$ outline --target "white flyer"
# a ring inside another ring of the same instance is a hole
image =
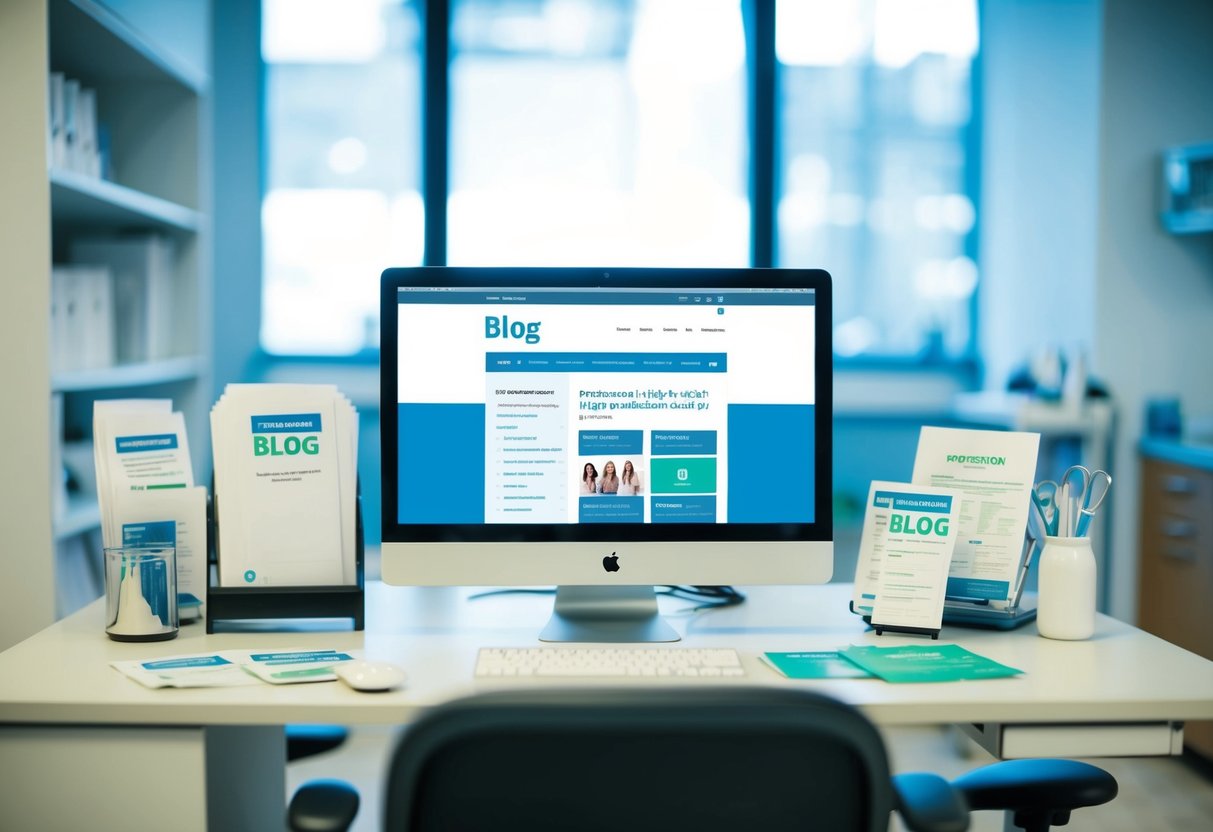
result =
[[[277,586],[348,585],[355,583],[356,411],[331,385],[229,385],[211,412],[217,505],[220,586],[273,585]]]
[[[175,547],[178,603],[182,619],[186,620],[201,614],[200,606],[207,593],[207,566],[206,489],[200,485],[193,488],[123,493],[115,493],[113,514],[121,545],[171,545]]]
[[[858,614],[871,615],[871,624],[938,630],[941,626],[949,569],[957,536],[957,522],[960,500],[954,493],[943,489],[896,482],[874,481],[870,486],[854,586],[853,609]]]
[[[1039,433],[922,427],[912,478],[913,483],[951,490],[960,496],[958,535],[952,559],[947,588],[947,597],[990,602],[994,605],[1004,605],[1012,598],[1019,572],[1039,446]]]

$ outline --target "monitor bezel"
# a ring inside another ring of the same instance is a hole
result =
[[[833,436],[832,377],[832,298],[830,274],[821,269],[694,268],[478,267],[406,267],[385,269],[381,278],[381,359],[380,363],[382,496],[382,544],[449,543],[538,544],[547,543],[591,544],[595,547],[611,543],[664,544],[668,543],[831,542],[833,538],[832,457]],[[399,287],[430,287],[444,288],[677,288],[718,290],[734,288],[813,289],[817,309],[814,336],[816,387],[815,411],[814,520],[808,523],[707,523],[703,524],[585,523],[553,524],[402,524],[396,519],[398,491],[398,410],[397,297]]]

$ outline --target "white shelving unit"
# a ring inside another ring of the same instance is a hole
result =
[[[46,409],[53,414],[49,396],[62,397],[62,424],[39,437],[48,465],[57,444],[91,437],[91,406],[97,399],[140,397],[170,398],[185,415],[196,471],[209,454],[210,357],[209,192],[209,78],[105,4],[96,0],[23,0],[0,11],[0,52],[10,49],[0,61],[0,99],[18,101],[25,117],[41,111],[40,130],[47,122],[49,72],[59,72],[96,92],[97,120],[107,131],[112,173],[108,180],[71,170],[51,168],[45,135],[37,152],[28,140],[22,146],[21,169],[41,172],[41,195],[29,180],[0,195],[0,219],[37,210],[37,200],[49,198],[49,225],[44,212],[22,237],[3,237],[6,248],[16,247],[29,291],[11,317],[29,321],[25,370],[41,378],[18,393],[28,397],[49,393]],[[166,359],[52,374],[51,355],[54,347],[36,343],[39,332],[50,343],[51,266],[67,262],[73,240],[103,238],[156,233],[172,242],[173,349]],[[48,516],[55,555],[50,577],[57,616],[66,615],[103,589],[80,578],[97,572],[100,518],[94,495],[70,494],[65,509],[56,513],[50,488],[34,513],[13,514],[12,522],[30,524],[19,540],[41,541]],[[16,363],[0,364],[5,385],[18,371]],[[0,593],[0,608],[9,595],[26,589],[20,584]],[[39,566],[36,579],[46,581],[46,570]],[[53,489],[58,472],[50,471],[49,484]],[[28,42],[18,55],[11,47]],[[0,630],[0,643],[12,635]]]

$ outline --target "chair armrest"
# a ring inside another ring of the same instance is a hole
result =
[[[1115,778],[1103,769],[1080,761],[1063,759],[1030,759],[997,762],[971,771],[954,779],[951,784],[960,791],[971,809],[1034,810],[1040,809],[1067,810],[1103,804],[1115,798],[1119,790]]]
[[[331,780],[319,780],[306,783],[297,790],[291,799],[287,814],[288,828],[294,832],[347,832],[359,808],[359,794],[353,787],[341,781]]]
[[[938,775],[927,773],[908,773],[892,776],[892,781],[897,800],[897,810],[905,826],[913,832],[963,832],[969,828],[969,811],[961,795],[948,781]]]

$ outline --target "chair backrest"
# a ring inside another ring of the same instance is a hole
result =
[[[481,830],[669,832],[675,829],[779,832],[783,830],[887,830],[894,799],[882,737],[856,709],[812,692],[785,689],[684,687],[649,689],[498,691],[458,699],[427,712],[403,735],[392,759],[385,797],[385,829],[418,832]]]

